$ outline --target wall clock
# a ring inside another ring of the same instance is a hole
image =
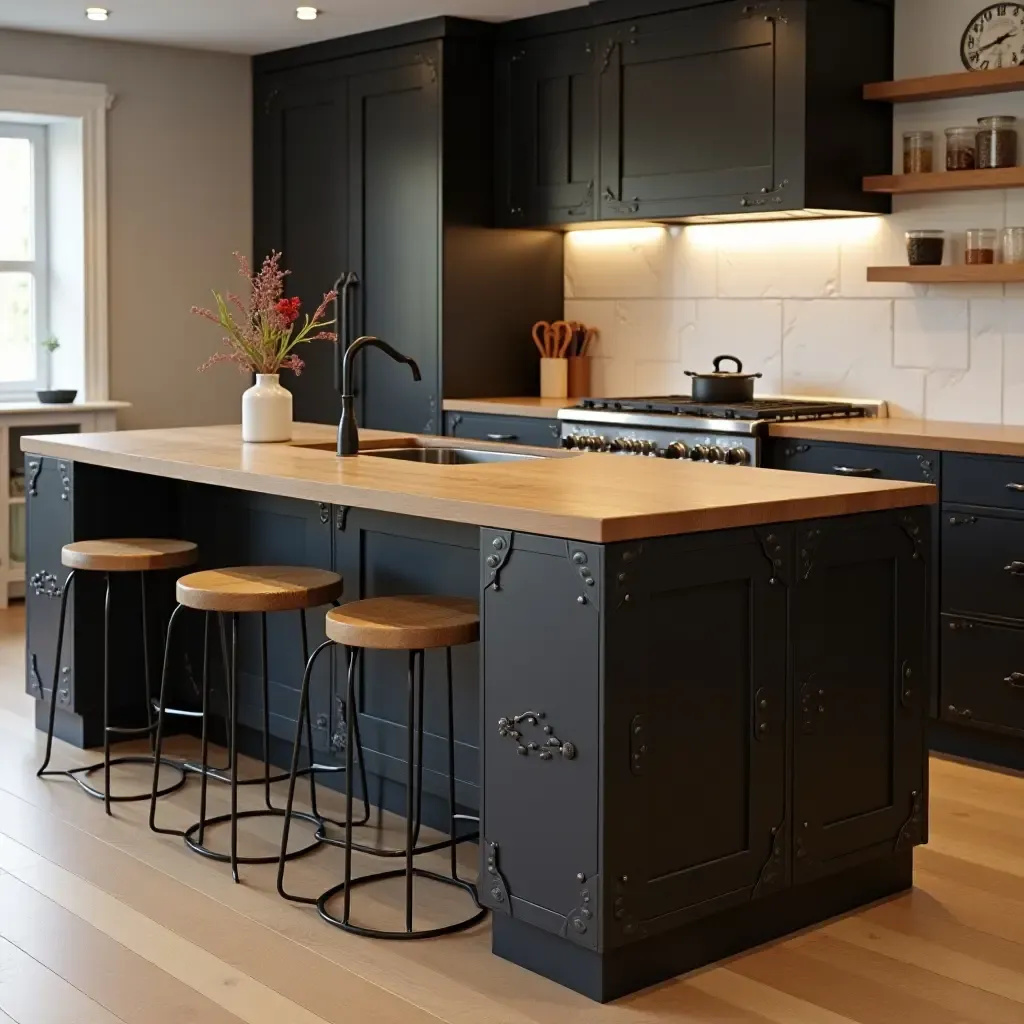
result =
[[[998,3],[987,6],[971,20],[963,34],[961,45],[961,58],[967,70],[986,70],[994,68],[1015,67],[1024,64],[1024,3]]]

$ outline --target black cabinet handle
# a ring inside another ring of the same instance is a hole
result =
[[[853,467],[836,465],[832,467],[833,472],[839,475],[854,477],[865,477],[877,475],[881,471],[876,468],[866,467]]]
[[[514,442],[518,440],[518,435],[510,434],[491,433],[486,435],[487,440],[495,442]]]
[[[1011,688],[1020,689],[1024,689],[1024,673],[1016,672],[1012,672],[1009,676],[1005,677],[1004,682],[1008,684]]]
[[[1006,484],[1006,489],[1013,492],[1020,493],[1024,493],[1024,484],[1012,482]]]
[[[1008,565],[1004,566],[1004,570],[1014,576],[1024,576],[1024,562],[1018,561],[1013,561]]]

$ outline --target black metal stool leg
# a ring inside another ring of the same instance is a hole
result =
[[[111,816],[110,787],[111,783],[110,772],[110,720],[109,716],[110,690],[110,619],[111,597],[111,577],[109,571],[105,576],[105,589],[103,631],[103,669],[104,743],[104,796],[105,814]]]
[[[204,612],[204,630],[201,690],[201,753],[200,818],[197,841],[200,845],[204,843],[208,788],[209,726],[208,720],[209,710],[209,641],[211,612]]]
[[[232,613],[231,632],[231,665],[229,686],[231,711],[229,760],[231,768],[230,801],[231,814],[230,827],[230,861],[232,878],[235,883],[239,882],[237,858],[237,839],[238,811],[237,807],[238,771],[237,729],[238,709],[238,613]]]
[[[267,628],[267,617],[265,612],[260,614],[261,646],[261,673],[262,695],[263,733],[263,778],[264,800],[265,807],[269,810],[274,810],[271,798],[270,759],[269,674],[268,665]]]
[[[288,791],[283,823],[281,854],[278,861],[277,890],[282,897],[291,901],[315,905],[316,899],[295,896],[284,889],[284,875],[290,829],[290,823],[293,811],[295,787],[298,774],[298,764],[300,758],[304,712],[308,717],[310,680],[314,666],[321,653],[335,645],[329,639],[319,646],[307,662],[303,676],[293,749],[290,773],[288,779]]]
[[[155,746],[153,758],[153,779],[149,820],[150,829],[158,833],[181,836],[185,834],[179,830],[167,829],[158,827],[155,822],[157,799],[159,795],[159,776],[162,762],[161,758],[166,702],[166,694],[169,671],[170,655],[175,623],[185,607],[177,604],[168,622],[161,678],[161,685],[157,713]]]
[[[145,696],[146,720],[151,730],[149,737],[151,753],[155,748],[155,735],[153,731],[153,697],[151,685],[151,673],[148,625],[146,585],[146,572],[142,570],[139,574],[140,582],[140,599],[142,638],[143,673]]]
[[[66,579],[61,594],[61,598],[53,676],[46,742],[43,763],[36,773],[37,777],[67,775],[64,770],[47,770],[51,759],[56,706],[58,698],[60,674],[60,665],[63,645],[67,605],[72,583],[76,575],[76,570],[71,570]]]
[[[353,742],[354,723],[357,713],[354,702],[354,692],[355,670],[358,649],[350,649],[347,677],[346,702],[346,753],[345,764],[346,810],[344,856],[344,892],[343,921],[346,926],[349,922],[351,901],[352,832],[353,824],[352,817],[353,807],[352,788]]]
[[[446,651],[447,728],[448,732],[448,786],[449,834],[451,839],[450,854],[451,874],[453,879],[458,880],[457,861],[456,793],[454,711],[453,690],[452,651],[449,646]]]
[[[306,728],[309,759],[310,802],[311,812],[316,819],[321,817],[318,810],[316,792],[316,765],[313,738],[312,718],[310,704],[307,699],[304,719]],[[299,610],[301,629],[301,643],[304,671],[309,662],[308,636],[305,610]]]

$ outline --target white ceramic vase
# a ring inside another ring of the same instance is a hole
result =
[[[242,438],[244,442],[281,442],[290,441],[292,437],[292,421],[293,401],[291,392],[281,385],[278,374],[257,374],[256,384],[245,391],[242,397]]]

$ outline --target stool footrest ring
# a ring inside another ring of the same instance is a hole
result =
[[[200,830],[221,824],[229,824],[233,817],[229,814],[222,814],[196,823],[183,832],[183,837],[186,845],[195,852],[210,859],[225,863],[231,863],[231,854],[213,851],[200,844],[195,836]],[[237,820],[262,817],[284,817],[286,813],[284,809],[263,809],[237,812]],[[280,854],[256,857],[236,856],[236,864],[275,864],[279,862]],[[314,837],[308,846],[285,854],[285,860],[293,860],[311,853],[320,846],[320,841]],[[320,827],[320,819],[309,813],[292,811],[291,816],[292,820],[302,820]]]
[[[96,788],[79,776],[88,776],[105,769],[103,761],[94,764],[64,771],[63,773],[79,785],[81,789],[89,795],[101,800],[105,799],[104,791]],[[176,760],[160,757],[160,765],[171,769],[180,773],[180,778],[156,792],[158,797],[166,796],[180,789],[185,783],[187,775],[184,766]],[[155,758],[151,755],[127,755],[109,759],[110,766],[133,764],[153,766]],[[127,795],[111,795],[108,800],[112,803],[149,801],[152,797],[152,788],[143,793]]]

